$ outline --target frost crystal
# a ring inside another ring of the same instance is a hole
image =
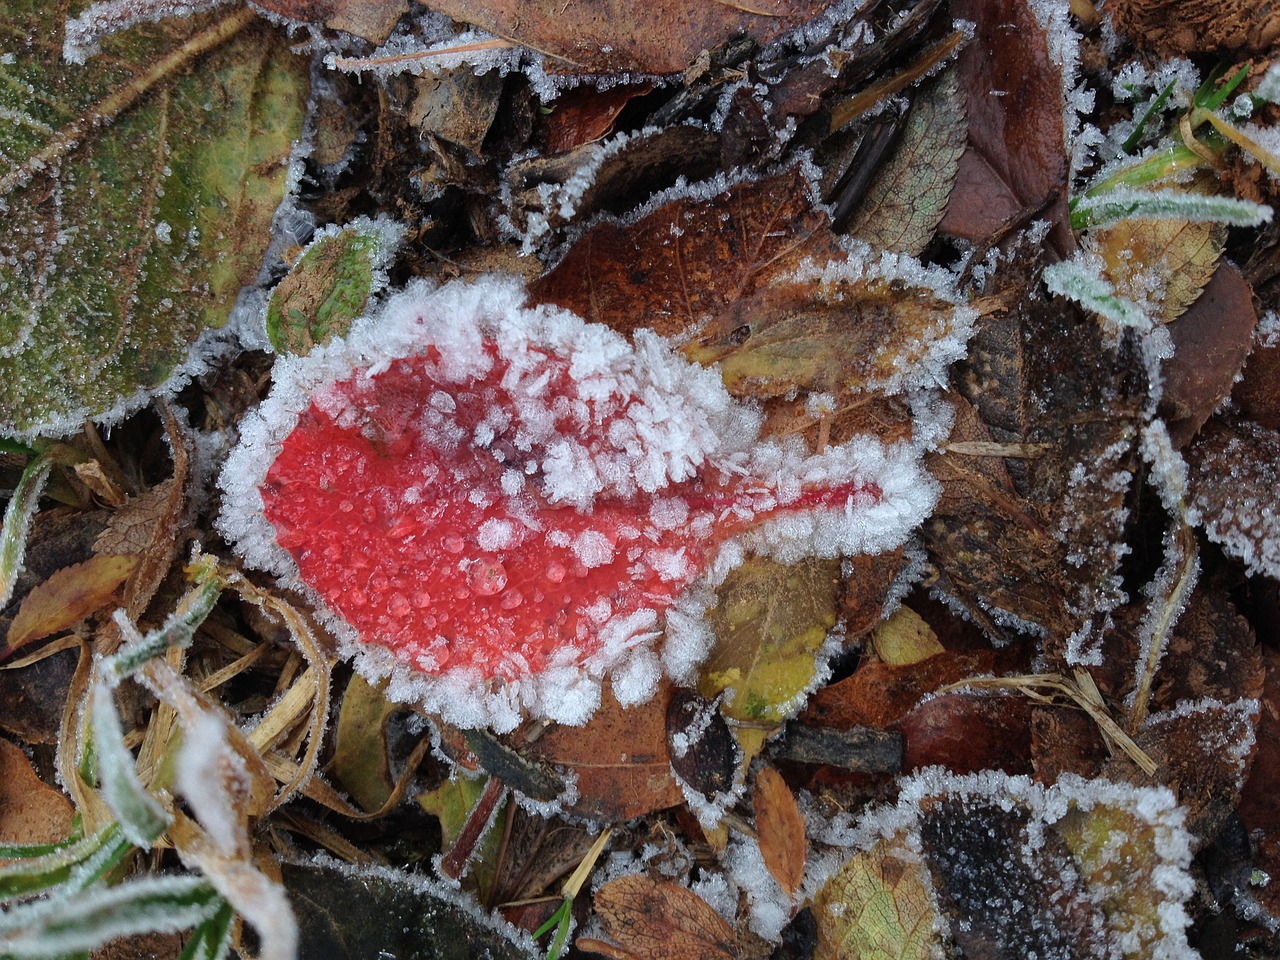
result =
[[[750,549],[790,562],[803,557],[879,551],[899,544],[935,503],[936,487],[919,468],[919,448],[861,438],[810,457],[797,445],[760,440],[761,414],[729,397],[717,373],[688,363],[657,335],[639,330],[633,342],[557,308],[527,308],[519,281],[493,277],[476,283],[410,287],[344,340],[276,364],[274,393],[248,421],[221,477],[226,501],[220,524],[250,564],[276,572],[320,601],[360,668],[371,676],[392,675],[391,697],[420,702],[455,724],[510,729],[523,713],[579,724],[594,711],[606,673],[622,703],[650,697],[660,668],[652,647],[666,626],[666,673],[685,678],[705,654],[711,638],[703,614],[717,585]]]

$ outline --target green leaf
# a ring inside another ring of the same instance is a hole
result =
[[[385,284],[385,264],[399,242],[403,230],[389,220],[361,218],[346,227],[326,230],[313,240],[292,270],[273,291],[267,310],[266,331],[272,346],[281,353],[305,355],[314,347],[346,334],[352,322],[365,313],[369,297]]]
[[[133,757],[125,746],[122,729],[111,686],[100,680],[94,684],[91,694],[91,717],[93,741],[95,746],[103,796],[111,810],[119,820],[121,829],[130,841],[145,849],[166,829],[171,819],[169,814],[155,797],[147,791],[137,776]]]
[[[124,837],[118,824],[111,823],[93,835],[80,838],[73,843],[52,849],[38,856],[15,861],[0,867],[0,899],[8,899],[39,891],[48,890],[64,882],[78,889],[92,882],[119,862],[132,847]]]
[[[224,901],[215,914],[201,923],[192,933],[178,960],[219,960],[226,956],[231,944],[235,915],[233,908]]]
[[[180,18],[104,40],[103,53],[81,68],[61,61],[62,20],[76,9],[32,0],[13,0],[0,14],[8,55],[0,65],[0,170],[0,202],[5,226],[0,231],[0,431],[26,437],[43,430],[66,432],[83,418],[117,413],[141,403],[141,390],[159,387],[173,374],[202,330],[223,326],[241,287],[256,277],[270,234],[271,220],[286,190],[288,155],[301,127],[307,92],[307,63],[290,52],[288,40],[244,9],[216,21]]]
[[[45,453],[33,459],[24,470],[18,485],[10,498],[4,514],[2,531],[0,529],[0,608],[7,605],[21,570],[28,530],[53,464],[52,459]]]
[[[129,881],[118,886],[93,890],[70,900],[37,901],[14,908],[5,916],[6,926],[15,931],[0,939],[0,950],[7,958],[56,958],[77,950],[90,950],[118,937],[147,932],[173,932],[199,924],[217,913],[224,903],[204,878],[190,876],[152,876]]]

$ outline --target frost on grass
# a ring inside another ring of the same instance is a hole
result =
[[[423,704],[457,725],[511,729],[523,713],[580,724],[595,711],[606,674],[624,705],[648,699],[660,670],[686,681],[711,642],[704,615],[713,590],[750,550],[784,561],[886,550],[900,544],[934,505],[937,486],[921,471],[919,447],[860,438],[809,456],[798,443],[761,440],[761,414],[729,397],[717,373],[679,359],[665,339],[639,330],[633,342],[557,308],[527,306],[520,282],[494,276],[475,283],[411,287],[341,340],[277,364],[273,394],[248,421],[221,477],[225,496],[221,526],[251,565],[274,572],[317,599],[359,667],[368,677],[392,676],[389,697]]]

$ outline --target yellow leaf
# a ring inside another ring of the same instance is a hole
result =
[[[888,619],[879,624],[872,633],[872,642],[876,653],[884,663],[894,666],[908,666],[945,651],[931,627],[916,613],[905,605]]]

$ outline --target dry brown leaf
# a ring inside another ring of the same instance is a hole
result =
[[[546,153],[551,154],[560,153],[599,139],[609,132],[618,116],[631,100],[648,93],[654,88],[648,83],[621,84],[602,91],[589,84],[572,88],[556,99],[553,111],[547,121]]]
[[[568,8],[562,0],[433,0],[432,9],[548,55],[547,68],[566,72],[667,74],[680,73],[705,49],[712,49],[739,34],[748,34],[763,44],[813,18],[830,4],[830,0],[746,0],[732,3],[713,0],[653,0],[647,3],[634,3],[629,0],[581,0]]]
[[[1184,447],[1230,394],[1251,350],[1258,317],[1253,301],[1253,291],[1234,266],[1224,261],[1213,274],[1202,294],[1188,310],[1168,327],[1174,343],[1174,356],[1161,367],[1165,382],[1160,409],[1176,446]]]
[[[15,844],[47,844],[65,839],[71,832],[75,810],[68,798],[60,791],[44,783],[38,776],[21,748],[6,740],[0,738],[0,842]]]
[[[602,704],[586,725],[579,727],[556,726],[530,745],[525,752],[543,760],[570,768],[577,776],[578,800],[565,808],[569,812],[607,822],[626,820],[681,803],[685,799],[671,772],[666,732],[666,711],[672,688],[664,682],[663,688],[645,704],[623,709],[608,687],[602,691]]]
[[[674,881],[653,879],[642,875],[630,875],[608,882],[594,895],[594,908],[608,936],[640,960],[730,960],[737,956],[736,938],[731,927],[716,911],[688,888]]]
[[[968,101],[968,148],[960,160],[956,184],[940,228],[943,232],[979,243],[987,242],[1002,225],[1027,209],[1036,209],[1057,192],[1058,198],[1046,217],[1055,225],[1048,241],[1063,255],[1075,247],[1066,212],[1066,162],[1061,108],[1062,92],[1061,70],[1048,53],[1046,35],[1026,0],[958,0],[950,5],[950,16],[975,23],[975,36],[959,56],[961,79]]]
[[[753,801],[759,848],[766,867],[788,897],[795,898],[804,876],[807,847],[804,820],[794,795],[780,774],[771,767],[764,767],[757,775],[753,792]]]
[[[1188,481],[1193,503],[1200,514],[1206,533],[1228,553],[1242,560],[1250,573],[1263,573],[1273,578],[1280,578],[1280,517],[1276,510],[1276,491],[1280,489],[1280,433],[1245,421],[1233,422],[1219,419],[1212,422],[1201,431],[1187,453],[1190,468]]]
[[[531,301],[553,303],[626,334],[643,326],[663,335],[681,334],[762,287],[769,278],[793,269],[807,256],[820,263],[842,254],[823,214],[815,210],[808,183],[798,168],[771,178],[738,185],[708,200],[676,199],[632,224],[600,223],[585,233],[553,270],[530,286]]]
[[[409,12],[410,4],[405,0],[262,0],[254,5],[291,20],[343,31],[356,35],[376,45],[386,40],[402,14]]]
[[[8,631],[6,652],[11,653],[32,642],[66,629],[110,604],[116,599],[120,587],[138,565],[139,557],[99,554],[84,562],[63,568],[31,590],[24,599]]]

